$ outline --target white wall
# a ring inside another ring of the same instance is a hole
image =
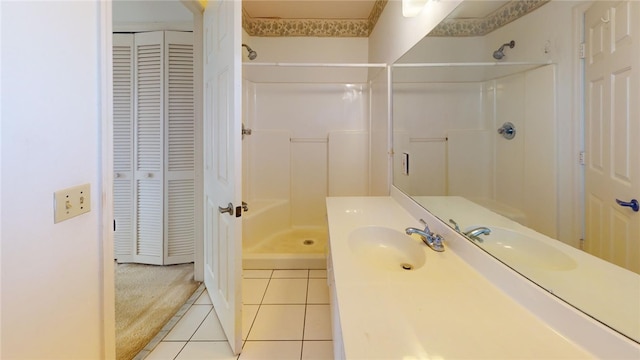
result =
[[[2,27],[1,64],[2,91],[1,188],[2,271],[1,278],[2,347],[0,357],[4,359],[36,358],[57,359],[96,359],[104,356],[103,277],[101,226],[101,120],[99,55],[101,2],[2,2],[0,22]],[[92,212],[57,224],[53,223],[53,191],[83,183],[91,184]]]
[[[257,63],[328,63],[332,64],[355,63],[367,63],[368,43],[367,38],[330,38],[308,37],[250,37],[244,32],[243,42],[257,52],[257,58],[251,62],[247,57],[247,50],[243,48],[242,53],[243,63],[250,65],[243,67],[243,77],[257,83],[273,82],[280,83],[288,82],[295,83],[366,83],[368,74],[367,68],[287,67],[256,67],[250,66]]]
[[[250,37],[244,32],[243,41],[259,54],[256,59],[252,61],[246,59],[247,50],[243,49],[243,61],[248,62],[303,62],[326,63],[367,63],[368,43],[367,38],[335,38],[313,37]]]
[[[2,322],[3,305],[2,307],[3,302],[1,294],[2,292],[2,276],[3,268],[2,263],[3,225],[2,207],[3,179],[3,164],[2,137],[3,133],[2,128],[3,111],[2,100],[3,99],[2,92],[3,92],[2,81],[0,80],[0,356],[1,358],[3,352],[2,347],[3,334],[2,329],[3,320]],[[0,79],[2,78],[3,69],[2,62],[2,54],[3,50],[1,46],[2,45],[3,33],[4,28],[0,22]],[[2,2],[0,2],[0,20],[2,22],[2,13],[3,11]]]
[[[113,17],[114,31],[135,31],[135,26],[142,24],[158,24],[158,30],[185,30],[193,27],[193,14],[178,0],[113,0]]]
[[[487,49],[485,37],[433,37],[427,36],[412,48],[410,52],[406,53],[403,57],[399,59],[398,63],[433,63],[460,62],[473,62],[490,61],[486,57]]]
[[[391,0],[387,4],[369,38],[369,61],[373,63],[386,63],[391,64],[397,60],[417,43],[425,36],[452,11],[463,1],[461,0],[433,1],[428,1],[425,8],[418,16],[411,18],[406,18],[402,16],[402,6],[400,0]]]

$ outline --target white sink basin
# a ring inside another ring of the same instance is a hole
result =
[[[415,239],[397,230],[389,228],[376,226],[369,226],[356,229],[350,233],[348,241],[351,250],[355,258],[362,263],[374,268],[381,270],[395,271],[399,272],[418,269],[424,265],[425,261],[425,249],[420,240]]]
[[[540,269],[565,271],[576,268],[577,264],[575,260],[562,251],[551,246],[542,241],[535,238],[509,229],[497,227],[489,227],[492,232],[488,235],[479,235],[478,237],[483,242],[475,242],[482,248],[505,263],[510,266],[526,266]],[[464,230],[464,232],[476,227],[474,226]]]

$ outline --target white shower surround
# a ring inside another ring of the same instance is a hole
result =
[[[464,77],[452,82],[441,81],[452,75],[459,76],[459,72],[449,74],[449,67],[444,66],[440,69],[416,69],[412,79],[405,71],[399,72],[403,81],[410,79],[420,82],[394,82],[394,184],[410,194],[419,196],[438,195],[464,196],[500,214],[552,237],[557,237],[557,209],[552,205],[557,203],[557,161],[555,93],[555,65],[548,65],[510,74],[506,70],[500,78],[481,81],[483,67],[468,67],[477,72],[467,72],[481,80],[464,81]],[[506,120],[516,124],[517,134],[513,140],[506,140],[495,132]],[[400,154],[409,153],[411,167],[408,175],[402,175]],[[431,75],[442,79],[437,82],[421,82],[423,70],[429,70]]]
[[[365,196],[369,194],[369,89],[367,84],[321,83],[256,83],[244,80],[244,124],[253,131],[243,142],[243,198],[249,205],[249,211],[245,213],[243,223],[243,268],[324,268],[327,227],[324,200],[326,196]],[[315,252],[309,252],[309,246],[302,243],[309,239],[314,240]],[[274,245],[281,240],[282,246]]]

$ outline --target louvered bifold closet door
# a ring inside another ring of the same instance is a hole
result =
[[[194,261],[195,235],[195,173],[196,167],[195,138],[193,36],[191,32],[169,32],[165,33],[165,92],[166,96],[164,113],[165,117],[165,227],[164,264],[174,264]]]
[[[163,88],[164,74],[163,69],[164,55],[163,48],[164,32],[149,32],[135,34],[135,114],[134,149],[135,183],[135,204],[134,211],[136,223],[136,238],[134,260],[137,262],[162,265],[163,261],[163,209],[164,205],[163,198],[163,145],[164,131],[163,120],[164,106],[163,101],[164,97]]]
[[[114,175],[113,179],[114,213],[115,228],[114,237],[114,257],[119,262],[133,262],[134,245],[135,241],[134,232],[134,220],[133,201],[134,197],[133,156],[133,127],[134,119],[133,82],[134,68],[133,57],[134,38],[133,34],[113,34],[113,159]]]

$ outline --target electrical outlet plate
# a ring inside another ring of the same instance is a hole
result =
[[[405,175],[409,175],[409,154],[405,152],[405,153],[402,154],[402,174]]]
[[[84,184],[73,187],[57,191],[54,194],[54,223],[58,223],[82,214],[89,212],[91,209],[90,184]]]

